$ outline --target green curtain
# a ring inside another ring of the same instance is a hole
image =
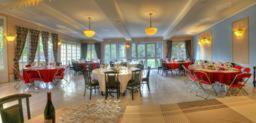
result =
[[[82,59],[86,59],[87,55],[87,45],[89,44],[85,43],[82,43],[81,46],[81,57]]]

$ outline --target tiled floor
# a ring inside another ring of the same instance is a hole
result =
[[[220,114],[226,114],[222,117],[231,116],[242,120],[245,122],[249,122],[254,121],[253,116],[256,116],[255,110],[248,112],[247,109],[254,108],[255,98],[254,94],[254,90],[250,82],[246,88],[246,89],[250,94],[250,96],[243,97],[225,97],[225,98],[221,96],[217,98],[217,100],[215,96],[210,96],[210,100],[206,101],[202,98],[195,95],[197,91],[201,95],[203,93],[197,89],[193,90],[194,86],[189,82],[184,81],[186,77],[170,76],[166,77],[159,74],[155,71],[153,71],[150,78],[150,86],[151,88],[149,92],[146,86],[143,87],[142,92],[142,98],[137,93],[133,102],[130,95],[128,91],[125,97],[121,97],[121,101],[126,107],[125,113],[122,118],[122,122],[129,123],[146,122],[146,121],[154,123],[168,122],[184,122],[207,121],[207,117],[217,121],[222,121],[221,116],[219,119],[215,119],[212,117],[219,113]],[[56,87],[52,90],[53,96],[52,96],[54,105],[56,109],[57,109],[90,101],[94,101],[97,99],[104,98],[99,93],[93,94],[92,99],[93,100],[89,100],[89,93],[83,96],[84,85],[82,76],[70,74],[71,75],[67,76],[68,83],[62,82]],[[32,117],[42,114],[46,101],[46,90],[41,91],[32,93],[31,102],[31,107]],[[23,92],[23,89],[15,89],[14,86],[15,83],[10,83],[6,84],[0,84],[0,91],[1,89],[0,97],[1,97],[15,93]],[[239,107],[239,103],[246,104],[244,107],[240,106]],[[242,102],[240,98],[246,98],[246,101]],[[189,103],[183,103],[185,102],[191,102]]]

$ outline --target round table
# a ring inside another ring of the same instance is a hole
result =
[[[132,71],[136,69],[137,68],[131,68],[129,69],[125,67],[123,67],[120,71],[120,73],[118,75],[118,79],[120,82],[120,87],[121,85],[120,89],[121,93],[124,93],[126,90],[127,85],[129,80],[131,79],[132,75]],[[105,92],[105,72],[107,71],[111,71],[108,69],[98,68],[93,70],[91,75],[92,79],[94,79],[99,81],[100,90],[103,92]]]
[[[169,69],[179,69],[181,66],[182,65],[186,67],[187,69],[189,65],[193,63],[189,61],[185,61],[183,62],[167,62],[163,64]]]
[[[62,78],[64,77],[64,73],[65,69],[64,67],[27,67],[29,68],[24,68],[23,71],[23,78],[25,83],[31,83],[35,81],[35,80],[39,80],[45,82],[45,83],[52,82],[55,76],[56,76],[57,74],[58,78]]]
[[[234,79],[236,76],[236,75],[241,73],[241,71],[235,69],[221,70],[216,70],[204,68],[202,66],[198,65],[190,65],[189,68],[192,72],[196,71],[200,71],[205,72],[208,76],[212,84],[213,83],[218,82],[229,85]]]

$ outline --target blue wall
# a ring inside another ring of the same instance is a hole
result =
[[[256,65],[256,5],[253,6],[221,22],[209,29],[204,31],[211,31],[213,36],[212,49],[212,60],[215,61],[232,61],[232,22],[247,17],[249,17],[249,64],[252,66]],[[197,43],[198,35],[193,36],[194,44],[194,53],[195,57],[198,56],[199,50]],[[243,50],[248,50],[246,49],[240,49]]]

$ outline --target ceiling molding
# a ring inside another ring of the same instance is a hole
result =
[[[241,12],[242,12],[250,8],[251,7],[256,5],[256,2],[246,7],[241,9],[234,13],[229,16],[228,16],[213,24],[208,27],[202,31],[199,32],[194,34],[195,35],[201,34],[202,33],[208,30],[218,24],[228,19],[229,18],[230,18]]]
[[[129,32],[126,27],[125,23],[126,23],[125,19],[117,2],[115,1],[117,0],[111,0],[105,1],[99,0],[95,0],[95,2],[102,11],[110,21],[113,25],[123,36],[126,40],[130,40],[131,38],[131,36]]]
[[[36,9],[41,11],[52,17],[53,17],[59,21],[60,21],[68,25],[68,26],[73,28],[72,30],[75,32],[80,33],[84,33],[81,30],[81,28],[87,28],[84,25],[69,17],[63,13],[55,9],[44,3],[43,3],[41,4],[39,5],[41,6],[36,7]],[[102,38],[98,37],[100,36],[97,36],[97,35],[92,38],[93,39],[97,40],[102,41]],[[80,37],[82,36],[80,35],[79,35]],[[69,35],[71,34],[66,34]],[[85,36],[84,38],[86,38]]]
[[[181,11],[180,13],[170,25],[164,35],[164,39],[170,39],[172,35],[172,32],[174,29],[181,21],[187,14],[191,9],[198,1],[199,0],[189,0],[189,2],[187,2],[187,3]]]

